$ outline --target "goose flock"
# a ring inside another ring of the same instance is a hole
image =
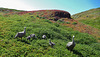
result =
[[[66,48],[70,51],[72,51],[76,44],[75,43],[74,38],[75,36],[73,34],[72,42],[68,42],[66,46]],[[14,38],[18,38],[17,37],[21,38],[22,41],[22,37],[26,35],[26,27],[24,27],[24,31],[20,32],[17,33]],[[25,38],[28,40],[30,40],[32,38],[37,38],[35,34],[31,34],[27,37]],[[49,44],[53,49],[53,46],[56,44],[52,42],[51,42],[50,38],[49,40]],[[46,35],[44,35],[43,34],[42,39],[45,39],[46,37]]]

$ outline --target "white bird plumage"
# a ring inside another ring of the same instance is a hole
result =
[[[30,34],[31,38],[37,38],[35,34],[31,34],[31,36]]]
[[[26,35],[26,27],[24,27],[24,31],[20,32],[18,32],[15,36],[15,38],[19,37],[19,38],[23,39],[21,38]]]
[[[44,35],[43,34],[42,39],[45,39],[46,37],[46,35]]]
[[[55,44],[56,43],[51,42],[50,38],[49,40],[49,44],[52,48]]]
[[[76,44],[75,45],[74,38],[75,36],[73,34],[72,42],[68,42],[66,46],[67,49],[71,51],[72,51]]]
[[[28,40],[32,39],[31,38],[31,35],[25,38]]]

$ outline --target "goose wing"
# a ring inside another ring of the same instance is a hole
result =
[[[72,42],[68,42],[67,45],[68,47],[72,45]]]

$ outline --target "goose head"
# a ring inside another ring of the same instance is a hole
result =
[[[49,38],[49,42],[51,42],[51,40]]]
[[[26,27],[23,28],[26,29]]]
[[[75,37],[73,34],[73,39]]]

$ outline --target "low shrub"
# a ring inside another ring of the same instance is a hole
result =
[[[56,21],[60,23],[65,23],[62,19],[60,19],[58,20]]]
[[[70,24],[70,22],[65,22],[68,24]]]
[[[74,25],[75,25],[78,23],[76,22],[71,23]]]

